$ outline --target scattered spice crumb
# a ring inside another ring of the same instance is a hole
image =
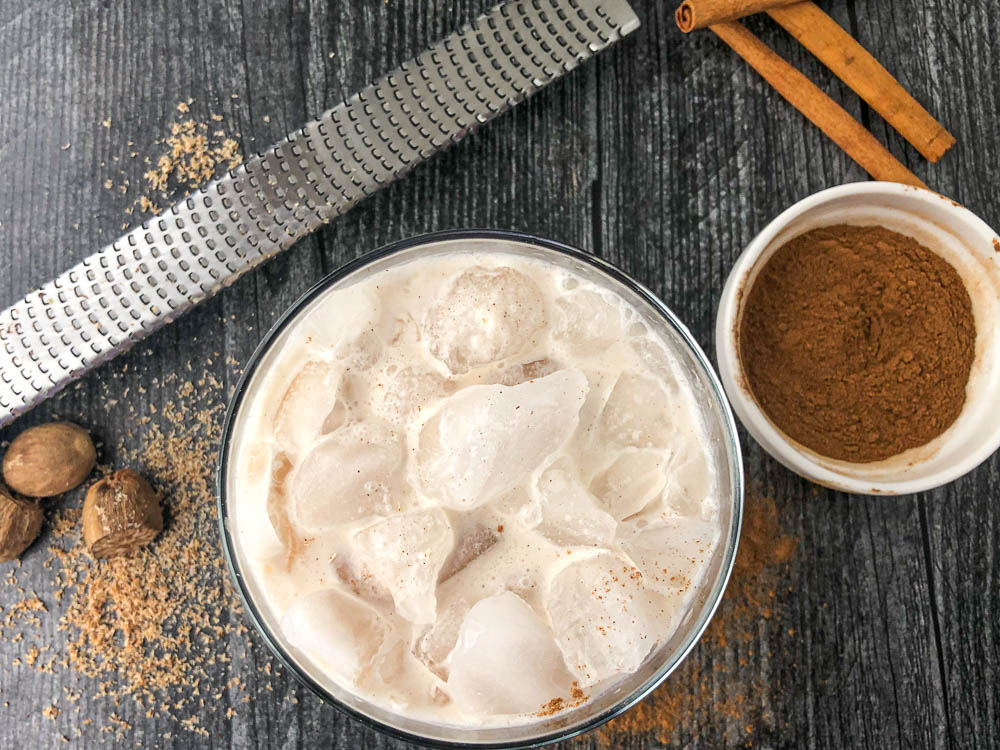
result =
[[[0,636],[11,643],[25,642],[8,666],[59,674],[66,700],[79,712],[81,694],[89,695],[88,709],[100,698],[110,701],[110,717],[100,731],[119,736],[133,728],[119,707],[126,700],[135,705],[140,715],[170,719],[197,735],[210,736],[202,722],[215,713],[220,719],[229,709],[222,700],[207,701],[204,696],[220,694],[223,687],[238,692],[228,702],[249,701],[248,689],[238,677],[231,677],[230,656],[221,644],[248,634],[219,546],[212,475],[225,401],[223,383],[208,374],[186,381],[173,374],[151,381],[166,394],[166,403],[158,406],[156,422],[146,421],[135,449],[126,449],[122,436],[116,450],[122,464],[134,466],[162,493],[167,525],[153,544],[133,556],[94,561],[80,538],[80,510],[71,497],[49,517],[48,558],[40,567],[53,577],[42,599],[19,586],[16,566],[0,573],[0,585],[21,590],[20,598],[4,596],[0,619]],[[109,396],[122,396],[121,377],[128,368],[127,363],[103,385]],[[58,620],[58,651],[46,640]],[[41,713],[52,720],[61,713],[54,704]],[[75,733],[93,722],[89,719],[75,720]],[[133,414],[136,424],[149,416]],[[271,675],[271,664],[261,669]]]
[[[142,195],[139,199],[139,207],[142,212],[147,213],[151,213],[155,215],[159,214],[161,210],[158,206],[151,201],[148,196]]]
[[[207,125],[190,120],[172,123],[170,135],[163,141],[170,149],[158,158],[156,168],[146,172],[145,177],[148,185],[155,191],[167,191],[173,182],[193,189],[214,177],[218,167],[233,168],[242,162],[238,144],[233,138],[225,138],[220,142],[211,140],[207,132]]]
[[[161,212],[161,206],[183,197],[217,176],[221,171],[234,168],[243,162],[238,140],[217,127],[210,132],[208,124],[191,118],[170,123],[169,133],[154,143],[166,147],[157,157],[144,156],[143,162],[152,166],[143,174],[148,192],[138,197],[136,204],[142,212],[156,215]],[[190,113],[193,98],[177,103],[176,110],[184,115]],[[222,122],[222,116],[213,113],[209,118],[214,122]],[[139,153],[132,152],[133,159]]]
[[[112,713],[109,718],[110,722],[118,727],[118,728],[127,730],[132,728],[132,725],[130,723],[119,717],[117,713]]]

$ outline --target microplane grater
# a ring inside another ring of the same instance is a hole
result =
[[[0,427],[237,279],[241,274],[281,251],[437,152],[559,77],[640,25],[627,0],[523,0],[508,2],[489,11],[275,145],[192,194],[73,267],[0,314],[0,343],[6,356],[0,362]]]

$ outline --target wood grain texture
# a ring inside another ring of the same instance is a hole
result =
[[[143,443],[133,412],[157,416],[171,395],[163,379],[207,373],[231,388],[264,331],[305,288],[348,259],[401,236],[454,227],[497,227],[532,232],[579,246],[615,263],[660,294],[711,353],[715,307],[728,270],[743,246],[779,211],[816,190],[866,176],[711,34],[684,35],[675,28],[672,2],[635,0],[643,26],[632,37],[425,165],[0,433],[8,441],[24,427],[59,416],[85,424],[102,441],[100,461],[116,465]],[[199,119],[218,111],[249,150],[266,145],[488,7],[490,0],[135,0],[3,0],[0,20],[0,306],[13,300],[118,235],[135,194],[103,189],[105,179],[139,185],[143,167],[129,152],[153,153],[179,101],[190,99]],[[689,701],[672,734],[615,735],[612,745],[628,747],[994,747],[1000,741],[1000,462],[996,457],[948,487],[908,498],[856,498],[813,487],[781,467],[744,435],[749,480],[776,499],[788,531],[800,539],[800,550],[784,576],[773,618],[755,624],[749,641],[695,649],[676,680],[708,675],[711,701]],[[1000,169],[995,137],[1000,125],[1000,20],[993,2],[970,2],[958,14],[943,0],[847,0],[822,5],[957,137],[958,143],[938,164],[928,164],[811,56],[768,19],[751,18],[746,25],[856,116],[925,182],[1000,227],[994,180]],[[23,644],[0,641],[0,747],[59,747],[62,734],[80,746],[397,748],[401,746],[315,700],[275,663],[260,636],[229,635],[215,647],[233,660],[213,676],[211,689],[235,714],[205,714],[206,736],[98,696],[95,682],[63,669],[47,675],[14,664]],[[51,540],[46,534],[26,555],[16,577],[50,607],[39,628],[55,649],[65,644],[48,572],[40,568]],[[711,681],[713,665],[724,663],[748,686],[751,705],[739,717],[721,712],[728,686]],[[61,698],[62,713],[52,721],[39,713],[68,688],[81,692],[79,712]],[[100,731],[113,710],[133,727],[120,735]],[[605,746],[592,734],[564,744],[565,750]],[[10,605],[11,587],[0,586],[0,608]],[[242,676],[246,691],[226,687],[233,676]],[[78,492],[59,502],[81,502]]]
[[[770,9],[767,14],[808,49],[867,103],[890,125],[929,161],[936,162],[954,143],[954,137],[908,93],[884,67],[842,27],[812,1]]]
[[[856,119],[798,70],[763,42],[739,21],[716,23],[709,28],[737,53],[779,93],[859,164],[874,179],[905,184],[923,188],[928,187],[897,159]]]

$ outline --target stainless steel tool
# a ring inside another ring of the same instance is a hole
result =
[[[640,25],[626,0],[515,0],[494,8],[272,147],[133,230],[0,313],[0,427],[94,367],[111,358],[229,284],[246,271],[283,250],[432,155],[551,82]]]

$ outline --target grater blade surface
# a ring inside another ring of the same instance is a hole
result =
[[[0,313],[0,427],[100,364],[110,359],[382,187],[638,27],[638,20],[625,0],[513,0],[494,8],[226,175],[206,185],[86,259]]]

